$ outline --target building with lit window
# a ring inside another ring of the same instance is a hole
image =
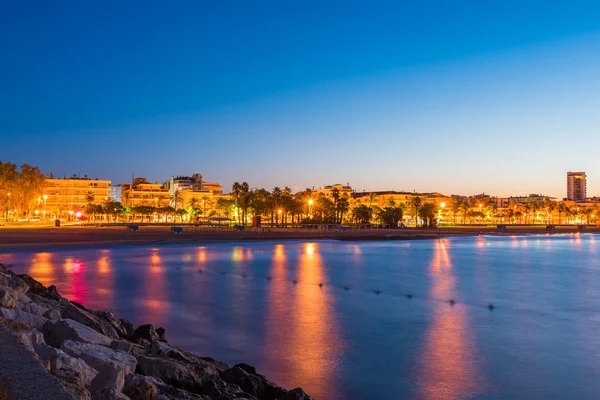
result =
[[[116,189],[111,189],[111,180],[106,180],[92,179],[85,176],[83,178],[74,176],[70,178],[57,179],[53,178],[47,178],[43,195],[38,198],[38,203],[37,208],[40,214],[50,217],[55,217],[64,218],[73,212],[82,211],[88,203],[88,198],[92,198],[92,203],[99,204],[107,200],[116,196]]]
[[[170,192],[163,184],[155,183],[149,183],[146,178],[135,178],[131,184],[121,184],[121,203],[125,206],[131,207],[144,206],[163,207],[169,205],[170,199]]]
[[[583,201],[587,198],[586,177],[586,172],[567,172],[567,199],[574,201]]]

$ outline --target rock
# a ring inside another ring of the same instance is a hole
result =
[[[208,397],[184,391],[176,388],[165,383],[159,379],[154,377],[132,374],[127,376],[123,393],[125,394],[133,400],[141,400],[152,399],[156,400],[163,399],[172,400],[170,399],[185,400],[210,400]],[[155,389],[158,394],[155,394]]]
[[[20,275],[19,276],[20,280],[28,286],[30,292],[37,294],[41,296],[47,296],[48,292],[47,288],[45,288],[42,284],[31,277],[30,275],[26,274],[22,274]]]
[[[118,370],[122,370],[125,376],[135,371],[137,363],[136,358],[128,354],[99,345],[85,343],[81,343],[70,340],[67,340],[62,343],[61,348],[64,352],[74,357],[80,358],[93,368],[100,372],[107,368],[112,368]]]
[[[91,393],[94,394],[99,392],[107,388],[113,388],[120,392],[122,391],[125,383],[125,376],[123,370],[119,370],[111,368],[107,368],[100,371],[96,376],[91,383]]]
[[[255,368],[246,364],[238,364],[231,368],[220,373],[221,378],[226,382],[238,385],[243,391],[252,395],[262,400],[275,400],[285,395],[287,391],[279,387],[262,375],[256,373]]]
[[[23,293],[19,291],[16,291],[16,298],[17,302],[23,304],[27,304],[31,302],[31,301],[30,297]]]
[[[145,339],[151,342],[159,339],[159,336],[157,332],[156,332],[151,324],[145,324],[147,325],[142,325],[137,328],[134,332],[133,335],[136,337],[140,338]]]
[[[55,286],[56,285],[52,285],[48,287],[48,297],[56,300],[60,300],[62,298],[58,292]]]
[[[26,348],[32,352],[35,352],[36,345],[45,344],[43,336],[41,332],[33,331],[17,331],[12,333],[18,337],[21,342]]]
[[[122,393],[114,388],[106,388],[101,391],[93,396],[92,395],[92,400],[131,400],[127,396]]]
[[[46,344],[42,344],[37,346],[36,345],[35,351],[40,359],[43,360],[51,360],[52,357],[56,357],[60,355],[61,354],[65,354],[65,353],[61,351],[61,350]]]
[[[110,338],[119,338],[119,336],[114,328],[110,323],[103,319],[98,317],[92,312],[78,303],[72,302],[63,302],[59,302],[59,309],[63,319],[71,319],[91,328],[96,331]]]
[[[58,321],[49,321],[43,325],[42,330],[47,343],[55,347],[60,347],[65,340],[73,340],[79,342],[109,346],[112,340],[91,328],[69,319],[65,319]]]
[[[16,307],[16,309],[18,309],[25,312],[39,316],[42,316],[49,310],[33,301],[32,301],[28,303],[18,303]]]
[[[36,329],[41,330],[48,319],[16,309],[12,309],[0,308],[0,317],[9,320],[16,321],[20,321]]]
[[[10,273],[12,274],[8,280],[8,287],[9,287],[17,292],[19,292],[23,294],[27,293],[29,290],[29,285],[12,272]]]
[[[110,348],[121,351],[133,355],[134,357],[138,357],[144,353],[144,349],[143,347],[125,340],[118,340],[114,339],[110,344]]]
[[[184,349],[171,346],[161,341],[154,341],[149,347],[148,351],[150,355],[165,356],[172,359],[189,363],[195,363],[211,365],[219,371],[223,371],[229,369],[228,365],[224,363],[216,361],[214,359],[207,357],[200,357]]]
[[[89,387],[94,379],[98,375],[98,371],[90,366],[85,361],[71,356],[59,349],[44,344],[42,345],[38,345],[35,349],[38,355],[41,360],[46,360],[50,362],[50,372],[54,374],[55,371],[62,369],[76,371],[81,374],[82,380],[85,386]]]
[[[59,369],[53,372],[53,373],[59,380],[65,389],[65,391],[71,395],[74,399],[81,400],[91,400],[91,396],[89,392],[85,387],[82,378],[81,374],[79,372],[67,369]]]
[[[34,328],[25,323],[21,321],[13,320],[9,320],[2,318],[0,318],[1,323],[6,326],[8,330],[12,332],[19,331],[31,331],[35,330]]]
[[[132,334],[133,330],[133,325],[131,325],[131,332],[128,327],[123,326],[122,320],[120,320],[113,315],[112,313],[104,311],[91,311],[95,316],[102,320],[106,321],[116,332],[119,337],[124,338],[128,337]]]
[[[295,389],[288,391],[287,394],[277,400],[311,400],[313,399],[300,388],[295,388]]]
[[[140,400],[153,399],[159,394],[159,390],[156,384],[150,379],[148,377],[132,374],[127,377],[125,385],[123,389],[123,393],[128,396],[132,400]]]
[[[61,319],[61,315],[59,311],[57,310],[47,310],[43,315],[43,317],[53,321],[60,321]]]
[[[126,334],[126,337],[132,336],[134,331],[135,331],[135,328],[133,324],[127,320],[123,319],[118,320],[120,321],[121,325],[124,330]]]
[[[16,304],[17,304],[16,299],[10,292],[7,288],[1,287],[0,290],[0,307],[11,309],[15,308]]]
[[[50,361],[46,360],[39,360],[39,361],[42,366],[46,371],[46,372],[50,372]]]
[[[170,385],[184,390],[203,393],[203,387],[210,381],[214,379],[220,380],[217,370],[212,366],[200,364],[186,365],[176,361],[168,359],[155,357],[141,356],[138,359],[138,373],[155,377]]]
[[[156,329],[156,333],[158,334],[159,338],[159,340],[166,342],[166,330],[162,327],[160,327]]]
[[[142,338],[134,336],[131,338],[131,342],[132,342],[142,347],[143,348],[149,348],[151,344],[151,343],[149,340]]]

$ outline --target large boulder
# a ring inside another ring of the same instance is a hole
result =
[[[35,352],[36,347],[41,344],[45,344],[43,336],[41,332],[33,331],[17,331],[12,333],[18,337],[21,342],[26,348],[32,352]]]
[[[133,355],[134,357],[138,357],[143,354],[145,349],[141,346],[126,340],[118,340],[114,339],[111,343],[109,347],[116,350],[122,351],[129,354]]]
[[[44,344],[36,346],[35,350],[40,360],[50,361],[50,372],[54,374],[58,370],[63,369],[76,371],[81,374],[81,377],[85,386],[89,388],[93,380],[98,374],[97,370],[89,366],[85,361],[71,356],[61,350],[47,345]]]
[[[46,287],[29,275],[27,274],[20,274],[22,275],[18,275],[18,276],[22,282],[26,284],[29,288],[29,291],[36,294],[43,296],[47,296],[48,295],[48,291]]]
[[[36,315],[42,317],[48,310],[49,309],[40,305],[37,302],[33,301],[28,302],[30,303],[26,303],[18,302],[16,308],[16,309]]]
[[[15,308],[17,303],[16,298],[12,295],[11,291],[4,287],[0,287],[0,307],[11,309]]]
[[[67,393],[69,393],[74,399],[81,400],[91,400],[91,396],[89,391],[85,387],[81,374],[77,371],[69,369],[59,369],[55,371],[54,370],[53,375],[57,377],[59,381],[62,385]]]
[[[212,400],[208,397],[178,389],[165,383],[159,379],[154,377],[132,374],[127,376],[123,393],[127,395],[131,400],[144,400],[148,399],[161,400],[177,399],[178,400]]]
[[[61,348],[64,352],[74,357],[80,358],[93,368],[101,372],[105,369],[110,368],[118,370],[122,370],[125,376],[134,372],[137,364],[136,358],[131,355],[99,345],[85,343],[81,343],[70,340],[67,340],[62,343]]]
[[[159,394],[158,383],[150,377],[132,374],[127,377],[123,391],[123,393],[128,396],[132,400],[140,400],[153,399]]]
[[[138,359],[138,365],[137,372],[143,375],[147,375],[155,377],[170,385],[184,390],[203,393],[203,389],[207,385],[209,381],[216,379],[220,380],[218,372],[215,368],[209,365],[196,364],[194,365],[188,365],[169,359],[156,357],[140,356]]]
[[[277,400],[311,400],[313,399],[300,388],[295,388],[295,389],[288,391],[287,394]]]
[[[238,385],[243,391],[252,395],[261,400],[276,400],[286,394],[286,390],[276,385],[265,377],[264,375],[257,374],[255,368],[246,364],[238,364],[231,368],[220,373],[221,378],[226,382]]]
[[[8,280],[8,287],[9,287],[17,292],[24,294],[28,292],[30,288],[28,284],[21,279],[11,271],[10,272],[10,277]]]
[[[131,400],[126,395],[114,388],[110,387],[106,388],[92,396],[92,400]]]
[[[53,321],[60,321],[62,318],[60,313],[58,310],[54,310],[50,309],[43,313],[43,317]]]
[[[20,321],[36,329],[41,330],[45,324],[48,320],[45,318],[16,309],[12,309],[0,308],[0,317],[8,320],[15,321]]]
[[[109,346],[112,340],[108,337],[98,332],[93,329],[81,324],[76,321],[68,319],[57,321],[48,321],[43,325],[42,330],[47,343],[56,347],[60,347],[65,340],[71,340],[79,342]]]
[[[77,303],[73,302],[65,302],[61,301],[59,304],[59,310],[63,319],[72,319],[101,333],[111,338],[119,338],[119,335],[111,323],[95,315],[92,311]]]
[[[100,371],[91,383],[91,392],[93,395],[100,392],[104,389],[109,388],[113,388],[120,392],[122,391],[125,383],[125,376],[123,370],[119,369],[107,368]]]
[[[140,326],[134,331],[133,336],[139,338],[145,339],[149,341],[150,342],[159,340],[159,336],[157,332],[156,332],[151,324],[145,324],[147,325],[142,325]]]
[[[126,338],[130,336],[133,332],[133,326],[125,320],[121,320],[115,317],[112,313],[105,311],[91,311],[96,317],[105,322],[109,324],[116,332],[118,336],[122,338]]]
[[[153,341],[148,349],[148,353],[151,355],[161,356],[188,363],[194,363],[211,365],[219,371],[224,371],[230,368],[228,365],[222,362],[220,362],[208,357],[200,357],[184,349],[177,347],[175,347],[161,341]]]

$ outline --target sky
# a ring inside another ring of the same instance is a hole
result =
[[[161,182],[173,176],[202,173],[206,180],[222,182],[226,192],[234,181],[247,181],[253,187],[289,186],[295,190],[347,182],[356,190],[399,190],[471,195],[481,193],[503,196],[537,193],[566,197],[566,171],[587,171],[589,196],[600,195],[600,111],[600,3],[593,1],[423,0],[383,2],[373,1],[101,1],[5,1],[0,17],[0,160],[19,164],[29,163],[57,176],[77,174],[112,180],[114,184],[130,182],[132,174]]]

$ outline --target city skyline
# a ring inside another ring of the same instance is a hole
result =
[[[75,172],[127,183],[132,173],[163,182],[171,176],[200,170],[229,187],[236,180],[267,188],[289,185],[295,190],[348,181],[355,190],[387,190],[473,194],[484,192],[505,196],[538,193],[565,198],[564,177],[565,171],[588,171],[589,198],[599,194],[600,175],[596,173],[595,150],[600,143],[596,134],[600,121],[593,106],[600,100],[600,44],[595,2],[581,2],[567,9],[560,2],[496,3],[482,4],[466,1],[459,4],[395,5],[379,9],[358,4],[343,8],[311,2],[300,5],[265,4],[248,6],[182,4],[166,7],[158,3],[143,8],[115,3],[40,6],[43,12],[33,13],[27,5],[10,4],[0,20],[7,34],[2,46],[9,63],[0,66],[4,90],[0,95],[0,159],[20,164],[28,162],[58,176]]]

